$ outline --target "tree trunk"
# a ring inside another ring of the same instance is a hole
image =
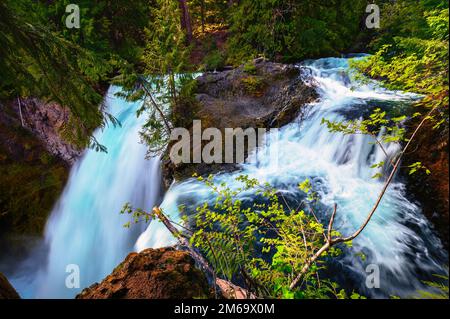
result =
[[[192,39],[192,27],[187,0],[179,0],[179,4],[181,12],[181,25],[184,30],[185,30],[188,43],[191,43]]]
[[[203,0],[201,0],[201,21],[202,33],[205,33],[205,1]]]

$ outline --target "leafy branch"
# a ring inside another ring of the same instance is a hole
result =
[[[381,201],[393,179],[398,168],[401,162],[402,156],[406,152],[417,133],[424,124],[430,117],[433,112],[436,108],[433,108],[422,120],[416,128],[398,156],[389,175],[382,188],[375,203],[362,224],[353,234],[347,237],[340,237],[332,238],[330,235],[330,230],[332,229],[337,211],[337,205],[334,206],[334,209],[328,225],[328,230],[329,230],[326,242],[305,265],[290,285],[291,290],[296,287],[304,275],[315,261],[327,251],[337,244],[352,241],[364,230],[376,211]],[[384,116],[375,118],[383,118]],[[344,128],[348,126],[341,126]]]

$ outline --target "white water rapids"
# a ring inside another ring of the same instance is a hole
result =
[[[138,132],[143,120],[134,116],[138,105],[111,97],[116,89],[112,88],[107,102],[110,112],[122,122],[122,127],[110,127],[96,132],[97,139],[109,149],[107,154],[88,150],[73,168],[67,185],[47,224],[45,238],[48,248],[47,264],[41,266],[33,276],[18,274],[12,276],[12,282],[24,297],[73,297],[81,289],[68,289],[65,285],[67,264],[77,264],[80,270],[81,288],[87,287],[110,273],[130,251],[165,246],[175,242],[160,223],[152,223],[144,232],[136,226],[130,230],[123,227],[128,217],[118,214],[124,204],[129,201],[136,207],[147,209],[158,203],[160,176],[158,159],[145,160],[146,147],[139,143]],[[415,96],[385,90],[374,86],[354,83],[348,75],[348,59],[328,58],[304,63],[319,86],[320,101],[308,106],[308,113],[304,120],[294,122],[281,128],[278,134],[269,135],[265,146],[253,154],[257,159],[254,164],[243,164],[238,172],[218,174],[215,179],[234,186],[236,175],[243,174],[270,183],[282,191],[293,201],[299,199],[298,183],[309,177],[320,196],[323,210],[319,212],[325,221],[333,204],[337,202],[338,208],[335,226],[344,235],[350,234],[361,225],[374,203],[384,182],[370,178],[378,171],[369,167],[386,159],[384,154],[369,137],[361,135],[348,136],[328,132],[326,126],[320,124],[322,119],[341,120],[360,117],[378,105],[386,107],[405,107]],[[444,268],[449,259],[419,207],[406,198],[404,183],[397,179],[389,188],[372,220],[350,249],[330,265],[329,273],[347,288],[372,297],[408,296],[424,286],[420,279],[431,279],[429,274],[445,272]],[[179,218],[178,205],[184,204],[189,208],[213,199],[204,185],[192,179],[173,184],[164,197],[162,208],[174,219]],[[380,269],[380,289],[369,289],[365,286],[366,266],[375,263]],[[390,156],[400,149],[396,144],[385,145]],[[363,252],[367,259],[356,256],[357,252]]]

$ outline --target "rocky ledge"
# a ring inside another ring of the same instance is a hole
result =
[[[0,299],[20,299],[20,297],[16,291],[6,278],[1,272],[0,275]]]
[[[81,155],[82,151],[63,139],[61,136],[61,132],[69,120],[69,110],[57,103],[51,102],[46,103],[36,98],[24,98],[12,102],[10,107],[14,114],[15,121],[20,121],[24,128],[32,133],[35,137],[41,141],[49,153],[60,158],[70,165]]]
[[[235,69],[212,73],[205,73],[197,79],[196,99],[198,103],[193,119],[201,120],[202,130],[210,127],[217,128],[223,132],[225,128],[263,128],[267,129],[282,126],[305,114],[307,108],[305,106],[319,98],[315,87],[308,73],[295,65],[275,63],[262,59],[257,59],[250,63],[239,67]],[[181,180],[191,176],[194,172],[202,175],[225,170],[234,170],[236,165],[224,164],[187,164],[175,165],[167,158],[163,166],[164,185],[169,187],[173,179]],[[192,122],[188,128],[192,131]]]
[[[195,262],[187,252],[176,250],[171,247],[168,248],[152,249],[148,249],[138,253],[130,253],[122,263],[114,269],[114,271],[104,279],[101,283],[97,283],[83,290],[76,298],[79,299],[180,299],[207,298],[213,296],[205,275],[195,267]]]

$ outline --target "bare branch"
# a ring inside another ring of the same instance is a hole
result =
[[[20,97],[17,97],[18,104],[19,108],[19,111],[21,122],[22,127],[26,126],[24,125],[24,121],[22,113],[22,108],[21,101]]]
[[[334,222],[335,217],[337,210],[337,204],[334,204],[333,212],[330,219],[328,227],[327,238],[327,242],[331,243],[331,235],[332,229]]]
[[[160,115],[164,123],[169,134],[171,134],[170,133],[172,129],[163,112],[159,106],[154,99],[152,94],[146,87],[142,82],[140,85],[146,93],[147,97],[148,95],[150,99],[152,104],[158,112]]]
[[[396,164],[394,162],[393,160],[389,158],[388,154],[381,142],[380,142],[375,134],[371,134],[372,138],[373,137],[377,144],[380,148],[386,157],[387,161],[388,159],[392,167]]]

